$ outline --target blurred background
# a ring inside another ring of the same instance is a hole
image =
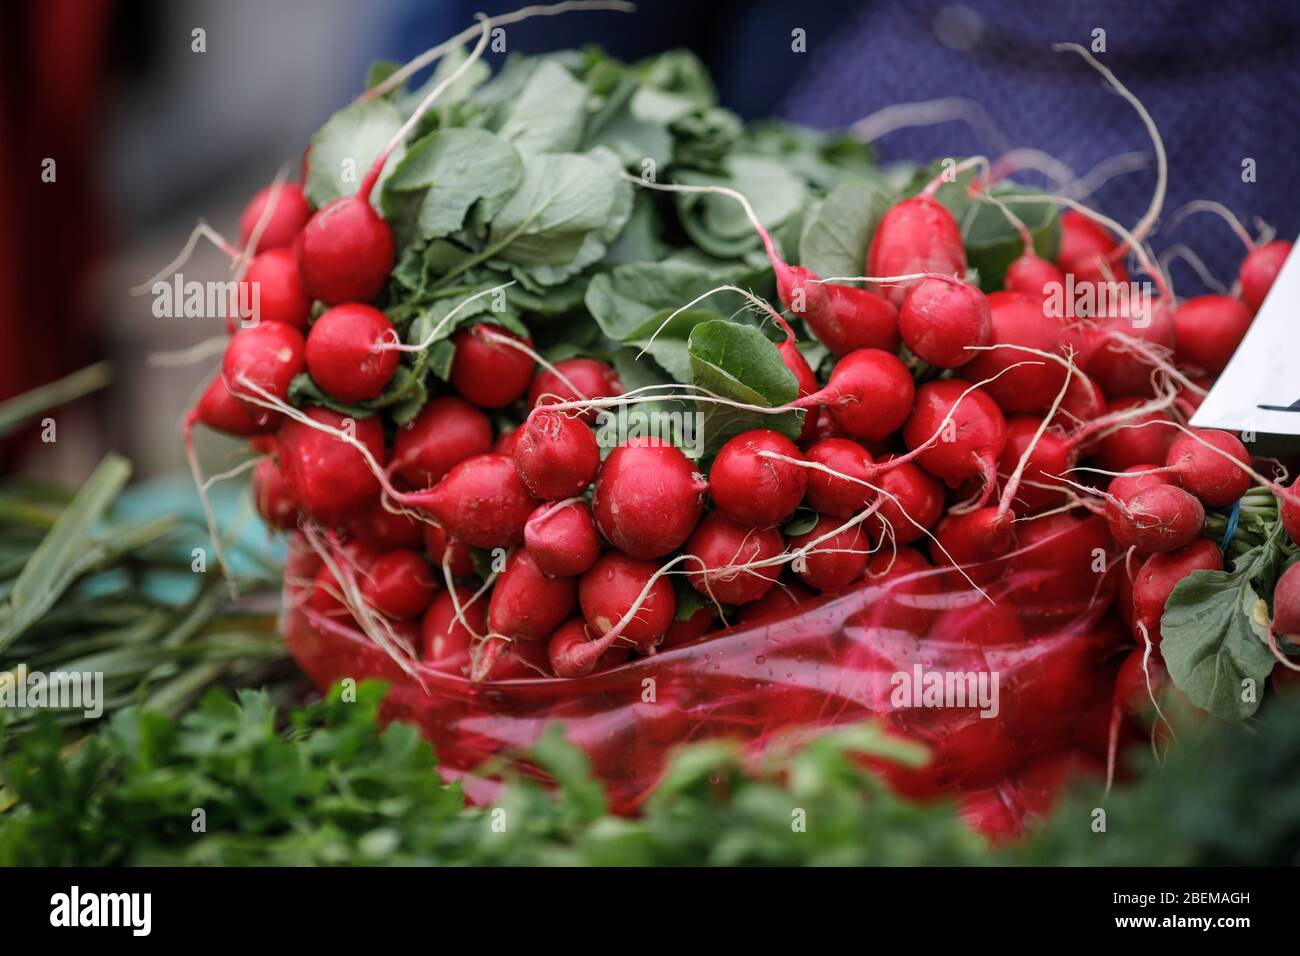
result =
[[[199,217],[232,236],[243,204],[287,162],[296,162],[315,129],[359,92],[367,64],[376,59],[406,60],[469,25],[475,12],[502,13],[520,2],[425,0],[9,0],[0,9],[0,172],[9,189],[0,190],[0,400],[103,357],[113,360],[114,387],[59,417],[59,441],[48,445],[22,434],[0,445],[0,470],[30,469],[76,482],[109,447],[126,452],[142,477],[182,466],[179,419],[220,360],[215,354],[196,364],[156,368],[149,356],[192,346],[223,331],[206,321],[154,318],[150,298],[126,293],[174,257]],[[1201,2],[912,2],[647,0],[636,15],[588,12],[529,21],[507,29],[511,48],[532,52],[596,43],[629,60],[668,48],[686,46],[702,58],[714,75],[722,103],[748,119],[774,114],[824,128],[863,124],[886,161],[1028,149],[1030,161],[1069,178],[1097,170],[1110,176],[1091,198],[1114,218],[1132,224],[1147,206],[1155,181],[1150,142],[1132,109],[1075,56],[1052,52],[1052,42],[1106,43],[1101,58],[1146,104],[1163,134],[1171,169],[1166,215],[1193,198],[1217,199],[1236,212],[1254,233],[1263,220],[1288,239],[1300,232],[1300,128],[1294,121],[1300,96],[1300,5],[1279,0],[1241,5]],[[1223,223],[1201,215],[1154,239],[1157,250],[1182,241],[1196,250],[1218,281],[1230,285],[1244,249]],[[229,262],[205,244],[185,268],[186,279],[224,278]],[[894,105],[942,99],[927,125],[896,129]],[[1194,271],[1176,262],[1173,273],[1181,296],[1206,291]],[[229,450],[215,443],[205,454],[215,462]],[[805,31],[806,50],[791,42],[795,30]],[[1243,162],[1254,168],[1254,181],[1243,181]]]

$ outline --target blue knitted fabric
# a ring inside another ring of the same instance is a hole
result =
[[[1300,230],[1300,8],[1296,2],[1226,3],[1128,0],[1059,4],[967,0],[961,5],[927,2],[865,4],[832,37],[809,37],[810,67],[787,95],[782,114],[821,127],[843,126],[891,104],[963,95],[980,103],[1012,145],[1042,149],[1082,174],[1109,156],[1152,148],[1138,116],[1076,53],[1051,51],[1054,42],[1071,41],[1089,47],[1095,27],[1106,30],[1106,52],[1097,57],[1146,105],[1160,130],[1169,158],[1169,184],[1163,219],[1189,199],[1215,199],[1237,212],[1254,235],[1254,216],[1274,224],[1281,238],[1293,239]],[[890,132],[878,144],[884,160],[927,160],[941,156],[997,152],[997,148],[960,122]],[[1191,246],[1225,285],[1233,280],[1245,249],[1224,224],[1199,213],[1172,231],[1152,236],[1157,251],[1179,240]],[[1113,179],[1096,193],[1097,204],[1120,221],[1132,225],[1147,207],[1155,182],[1154,166]],[[1205,291],[1189,267],[1173,265],[1179,296]],[[1242,182],[1242,160],[1256,161],[1256,182]]]

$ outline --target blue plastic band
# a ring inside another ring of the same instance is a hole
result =
[[[1234,505],[1228,516],[1228,520],[1220,546],[1221,552],[1226,553],[1237,530],[1241,509],[1241,503],[1240,498]]]

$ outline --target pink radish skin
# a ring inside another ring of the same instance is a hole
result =
[[[564,378],[549,370],[541,370],[533,380],[528,391],[529,406],[536,409],[539,405],[561,402],[586,401],[622,395],[624,388],[615,370],[604,362],[588,358],[573,358],[555,364],[556,369]],[[583,418],[589,425],[596,420],[598,413],[594,409],[583,413]]]
[[[1193,367],[1215,376],[1223,371],[1251,325],[1253,313],[1244,303],[1228,295],[1205,295],[1183,301],[1175,312],[1176,346],[1175,357],[1179,365]]]
[[[579,602],[586,622],[598,636],[602,637],[611,631],[633,606],[650,580],[660,568],[655,562],[637,560],[618,552],[606,552],[581,578],[579,584]],[[671,625],[676,611],[676,601],[671,583],[666,576],[661,576],[654,583],[632,619],[622,630],[618,639],[644,653],[650,651]]]
[[[1077,371],[1071,377],[1064,397],[1053,420],[1053,424],[1062,428],[1068,432],[1073,432],[1082,425],[1101,417],[1106,411],[1106,397],[1099,387],[1083,373]]]
[[[469,666],[473,634],[457,619],[455,603],[450,592],[443,591],[436,596],[420,622],[424,663],[436,670],[456,674],[463,673]],[[464,620],[475,633],[482,634],[487,630],[487,609],[484,601],[469,603],[474,593],[472,588],[456,587],[456,599],[462,607]]]
[[[1158,465],[1138,463],[1131,466],[1122,473],[1112,478],[1107,492],[1114,497],[1125,500],[1140,491],[1160,485],[1173,484],[1172,476]]]
[[[1281,499],[1280,508],[1280,514],[1284,529],[1293,543],[1300,544],[1300,505],[1289,499]],[[1292,483],[1290,490],[1293,495],[1300,493],[1300,481]]]
[[[461,578],[473,576],[475,571],[471,555],[467,547],[459,542],[448,543],[446,533],[441,527],[425,524],[423,533],[425,550],[433,564],[439,569],[447,566],[453,577]]]
[[[491,449],[492,453],[501,454],[513,457],[514,444],[520,430],[516,428],[505,432],[498,436]]]
[[[796,401],[796,406],[825,405],[841,429],[853,437],[870,441],[883,439],[898,430],[911,412],[915,391],[913,379],[906,366],[892,353],[876,349],[862,349],[849,353],[837,362],[824,389]]]
[[[524,352],[488,337],[493,335],[515,340],[531,347],[532,343],[496,326],[482,325],[458,331],[452,338],[456,348],[451,371],[451,384],[462,397],[481,408],[503,408],[522,396],[528,388],[535,364],[532,358]]]
[[[1152,709],[1152,694],[1158,699],[1168,682],[1168,672],[1159,653],[1147,654],[1144,646],[1128,653],[1117,674],[1113,697],[1115,705],[1124,713],[1134,716],[1141,715]]]
[[[312,326],[307,336],[305,353],[306,367],[313,380],[330,396],[340,402],[349,403],[378,398],[398,368],[399,352],[387,347],[397,341],[396,329],[383,313],[367,305],[348,303],[330,308]]]
[[[1148,395],[1152,393],[1153,363],[1131,351],[1126,339],[1136,340],[1144,347],[1160,350],[1174,350],[1177,336],[1172,308],[1161,298],[1153,302],[1139,317],[1114,316],[1103,319],[1093,328],[1091,349],[1083,365],[1089,375],[1109,397],[1136,394]]]
[[[736,617],[738,623],[743,624],[778,620],[797,612],[801,606],[817,598],[820,594],[796,580],[786,580],[769,589],[764,596],[739,608]],[[666,637],[665,646],[669,642]]]
[[[528,520],[525,526],[525,547],[539,569],[550,577],[569,577],[583,574],[595,563],[600,553],[600,540],[590,508],[585,501],[575,501],[558,507],[548,504],[541,505]]]
[[[797,384],[797,398],[802,399],[818,391],[819,385],[817,378],[798,347],[796,337],[790,325],[773,311],[772,319],[785,334],[784,340],[778,344],[778,350],[786,367],[795,377]],[[809,440],[816,432],[820,411],[815,408],[806,408],[799,440],[804,441]]]
[[[1112,471],[1122,471],[1142,462],[1164,462],[1177,430],[1170,427],[1145,423],[1171,420],[1165,412],[1155,411],[1137,417],[1099,440],[1088,449],[1102,468]],[[1143,403],[1147,400],[1139,395],[1111,400],[1107,404],[1105,415],[1121,411]]]
[[[511,459],[501,455],[483,454],[466,459],[458,464],[431,490],[404,495],[404,503],[430,513],[452,539],[472,547],[487,548],[514,547],[522,543],[526,521],[539,503],[519,478]]]
[[[937,542],[932,544],[931,555],[936,565],[956,564],[972,572],[968,566],[986,564],[1004,556],[1011,551],[1015,543],[1015,537],[1011,514],[994,507],[986,507],[964,514],[949,514],[940,521],[935,531]],[[999,564],[978,569],[986,573],[975,578],[978,584],[1005,573]]]
[[[860,523],[820,542],[806,555],[792,563],[793,570],[804,583],[824,593],[843,590],[862,577],[868,561],[869,541]],[[822,515],[812,529],[804,534],[791,537],[787,543],[792,552],[822,537],[841,525],[843,520]]]
[[[241,437],[251,437],[273,433],[280,425],[282,418],[279,414],[241,401],[230,393],[223,375],[219,374],[212,379],[190,415],[190,425],[196,421],[215,431],[225,434]]]
[[[1201,532],[1205,519],[1204,507],[1194,496],[1173,485],[1157,485],[1139,491],[1125,499],[1109,498],[1106,509],[1106,518],[1112,534],[1119,543],[1152,553],[1164,553],[1177,550],[1191,543]]]
[[[246,382],[263,389],[282,401],[286,401],[290,382],[305,369],[305,343],[300,331],[281,323],[263,323],[238,331],[229,341],[223,362],[223,374],[227,386],[237,399],[242,401],[241,392],[251,392]],[[265,410],[251,401],[244,401],[255,416]]]
[[[1300,639],[1300,569],[1300,565],[1292,564],[1279,578],[1275,586],[1273,597],[1273,609],[1272,630],[1276,633]]]
[[[313,215],[295,239],[294,249],[305,288],[312,297],[332,306],[347,302],[366,303],[376,298],[386,285],[395,261],[395,242],[391,228],[371,207],[367,198],[357,195],[335,199]]]
[[[907,292],[899,311],[899,326],[901,337],[912,353],[930,365],[940,368],[956,368],[971,362],[978,353],[971,348],[988,345],[993,330],[989,305],[983,293],[973,285],[957,279],[930,277],[914,282]]]
[[[1230,455],[1244,466],[1249,467],[1250,457],[1244,445],[1230,432],[1201,428],[1193,435],[1179,434],[1170,447],[1166,462],[1174,480],[1180,487],[1196,496],[1208,508],[1225,508],[1239,500],[1249,488],[1252,480],[1247,472],[1202,443],[1204,442]]]
[[[1142,643],[1140,624],[1155,645],[1161,642],[1160,622],[1168,600],[1176,585],[1194,571],[1201,570],[1222,571],[1224,566],[1218,546],[1208,539],[1200,538],[1183,547],[1168,553],[1154,554],[1144,562],[1134,576],[1132,592],[1133,607],[1132,630],[1136,639]]]
[[[1061,269],[1053,263],[1038,256],[1032,252],[1027,252],[1011,263],[1004,275],[1003,283],[1004,291],[1011,293],[1019,293],[1027,295],[1039,303],[1048,296],[1053,287],[1063,288],[1065,284],[1065,276]],[[990,296],[990,305],[992,308],[992,296]]]
[[[885,471],[874,483],[886,493],[880,495],[881,504],[877,513],[868,519],[868,528],[874,542],[885,541],[885,522],[892,526],[893,540],[899,544],[908,544],[925,537],[925,529],[933,529],[944,512],[944,490],[941,482],[911,462],[907,462]],[[897,503],[888,496],[897,498]]]
[[[420,553],[408,550],[393,550],[381,556],[371,565],[361,583],[361,593],[366,602],[382,614],[394,620],[405,620],[419,617],[430,604],[438,587],[434,573]]]
[[[802,319],[818,340],[838,357],[860,348],[877,348],[888,351],[896,351],[899,341],[896,306],[873,292],[864,289],[820,282],[818,276],[806,268],[787,265],[776,257],[773,248],[769,252],[776,273],[778,296],[785,307]]]
[[[254,253],[261,253],[274,249],[289,246],[310,219],[312,212],[300,184],[284,183],[277,186],[273,184],[258,191],[245,208],[240,219],[240,246],[246,246],[255,228],[265,213],[267,205],[274,199],[274,206],[260,236]]]
[[[1004,348],[970,353],[973,357],[962,374],[976,381],[990,379],[982,387],[1006,414],[1042,413],[1051,407],[1065,380],[1066,370],[1061,364],[1014,348]],[[988,344],[1021,346],[1052,354],[1058,353],[1062,341],[1062,325],[1059,320],[1045,315],[1042,303],[1027,294],[1016,292],[995,292],[988,296],[988,305],[991,315],[991,333]],[[1037,361],[1042,364],[1018,364]]]
[[[935,200],[925,196],[916,196],[901,201],[887,210],[874,232],[868,251],[867,276],[892,276],[928,272],[963,277],[968,266],[959,226],[948,209]],[[901,305],[911,283],[898,283],[885,288],[884,296],[896,306]]]
[[[1280,240],[1274,240],[1249,252],[1245,258],[1239,270],[1242,300],[1252,312],[1258,311],[1292,249],[1292,243]]]
[[[1010,507],[1015,516],[1023,516],[1058,507],[1066,501],[1065,487],[1058,479],[1065,476],[1078,463],[1074,442],[1050,428],[1035,440],[1042,419],[1031,416],[1017,416],[1006,421],[1007,440],[999,462],[999,477],[1005,480],[1014,472],[1027,449],[1034,442],[1033,448]]]
[[[974,388],[962,399],[962,394],[971,388],[970,383],[957,379],[931,381],[918,389],[914,410],[902,430],[907,448],[916,450],[944,427],[938,441],[920,453],[917,460],[921,467],[952,485],[977,477],[982,477],[987,488],[991,488],[996,476],[997,462],[1006,443],[1005,418],[997,405],[982,389]],[[957,405],[948,425],[943,425],[945,417]]]
[[[1060,217],[1061,237],[1055,264],[1064,272],[1075,275],[1076,284],[1104,280],[1108,272],[1115,282],[1126,282],[1129,276],[1119,256],[1111,258],[1118,245],[1104,228],[1087,216],[1074,210],[1065,210]]]
[[[556,501],[575,496],[587,488],[594,479],[600,467],[600,450],[593,431],[579,419],[570,417],[560,412],[537,411],[533,413],[521,427],[513,444],[512,457],[518,474],[531,493],[544,500]]]
[[[742,605],[763,597],[772,587],[781,571],[779,564],[733,571],[734,566],[769,560],[781,554],[785,540],[776,528],[755,529],[735,522],[715,510],[703,518],[683,548],[683,553],[695,556],[699,561],[684,561],[690,583],[699,592],[723,604]]]
[[[637,438],[615,449],[602,464],[594,485],[593,510],[600,531],[616,548],[632,558],[643,560],[660,557],[676,549],[689,537],[703,510],[704,493],[709,486],[703,476],[678,448],[650,438]]]
[[[488,452],[493,449],[492,424],[485,414],[467,402],[455,396],[444,396],[430,400],[411,422],[396,429],[393,448],[393,460],[397,474],[414,486],[426,489],[438,481],[456,465],[470,457]]]
[[[686,620],[675,620],[666,632],[658,647],[659,652],[690,642],[714,629],[717,623],[716,609],[707,605],[699,608]],[[743,621],[744,608],[740,613]]]
[[[378,500],[380,484],[361,453],[353,445],[311,426],[289,419],[278,431],[280,468],[303,512],[328,528],[340,526],[366,513]],[[382,468],[385,458],[383,426],[377,416],[354,420],[324,407],[308,406],[302,411],[312,421],[340,431],[353,427],[356,441],[365,447]]]
[[[803,457],[796,446],[781,434],[767,429],[754,429],[733,437],[718,452],[708,476],[710,494],[719,511],[735,522],[748,527],[761,528],[779,524],[791,515],[803,498],[807,488],[808,472],[797,464],[762,456],[763,451],[798,460]]]
[[[366,513],[348,524],[348,531],[359,540],[382,551],[398,549],[409,550],[420,550],[423,546],[424,537],[423,528],[430,527],[406,515],[388,511],[381,502],[376,502]]]
[[[259,322],[279,322],[306,333],[312,301],[302,282],[292,249],[280,247],[259,254],[252,259],[241,283],[246,289],[240,291],[244,297],[241,302],[257,302],[258,312],[256,317]],[[256,288],[256,301],[252,296]]]
[[[857,442],[850,439],[828,439],[812,446],[806,453],[807,460],[822,465],[830,470],[860,481],[851,481],[817,469],[808,469],[807,503],[820,514],[840,517],[847,517],[862,511],[875,496],[875,492],[861,481],[874,483],[876,468],[871,455]]]
[[[580,618],[573,618],[556,629],[547,642],[547,660],[556,677],[569,679],[581,677],[598,670],[607,670],[626,661],[628,653],[626,648],[615,646],[599,654],[592,653],[594,637],[585,621]]]
[[[504,571],[498,579],[491,594],[488,619],[491,631],[519,641],[538,641],[550,634],[572,613],[577,601],[577,579],[570,577],[549,577],[542,573],[527,550],[517,550],[510,555]]]
[[[299,509],[290,489],[274,460],[265,458],[258,462],[252,477],[252,490],[255,504],[259,513],[269,526],[283,530],[292,530],[297,528]]]

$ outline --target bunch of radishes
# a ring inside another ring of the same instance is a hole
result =
[[[1178,302],[1142,243],[1148,224],[1114,239],[1105,218],[1067,199],[1056,254],[1046,259],[978,159],[959,165],[978,174],[959,183],[945,173],[893,203],[874,226],[861,276],[830,280],[786,262],[746,196],[726,187],[635,181],[648,190],[713,193],[737,201],[764,243],[782,313],[749,292],[777,334],[768,344],[797,385],[798,397],[782,406],[740,400],[684,382],[679,390],[625,390],[611,363],[587,354],[549,362],[526,337],[485,315],[457,330],[445,388],[429,375],[430,398],[416,414],[397,421],[382,409],[356,416],[337,409],[377,400],[419,344],[406,342],[380,304],[399,263],[393,230],[369,200],[389,155],[415,127],[418,109],[376,160],[356,192],[314,210],[299,185],[279,182],[255,196],[241,219],[245,282],[260,285],[260,322],[233,330],[222,365],[189,420],[251,441],[264,455],[253,474],[257,507],[269,524],[292,532],[319,556],[314,580],[290,582],[313,615],[355,625],[397,658],[478,681],[541,676],[575,678],[708,635],[735,623],[767,620],[864,581],[956,566],[975,589],[1002,573],[1008,559],[1044,538],[1039,529],[1082,523],[1090,512],[1104,515],[1111,539],[1096,543],[1108,560],[1121,556],[1119,611],[1132,625],[1144,674],[1158,661],[1161,617],[1174,586],[1192,571],[1223,569],[1219,546],[1204,536],[1207,509],[1228,509],[1260,481],[1294,507],[1293,494],[1257,472],[1237,436],[1187,428],[1186,418],[1234,352],[1290,248],[1277,241],[1252,250],[1241,267],[1240,298],[1218,295]],[[596,418],[626,403],[670,399],[773,419],[730,436],[712,458],[694,460],[666,440],[639,438],[602,448]],[[969,274],[963,227],[940,198],[954,187],[969,201],[995,203],[1024,240],[1023,252],[999,275]],[[1076,289],[1125,281],[1131,253],[1161,293],[1130,312],[1052,314],[1047,301],[1071,276]],[[331,405],[295,402],[290,385],[305,374]],[[815,373],[806,356],[820,347],[827,354]],[[1033,560],[1050,572],[1051,542]]]

